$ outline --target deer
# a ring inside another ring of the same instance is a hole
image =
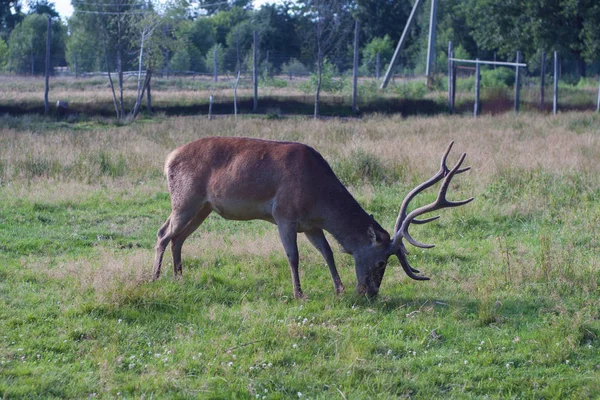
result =
[[[378,295],[389,258],[395,254],[407,276],[417,281],[430,280],[409,264],[404,239],[412,245],[421,248],[430,248],[435,246],[416,241],[409,232],[410,224],[422,224],[437,220],[439,216],[417,219],[424,214],[438,210],[465,205],[473,200],[450,201],[445,198],[453,177],[470,169],[461,167],[467,153],[462,154],[452,169],[446,167],[446,161],[454,142],[450,143],[441,160],[439,171],[432,177],[411,190],[402,202],[392,236],[364,210],[338,178],[322,155],[310,146],[295,142],[274,141],[241,137],[207,137],[196,140],[174,150],[167,156],[164,168],[171,200],[171,212],[165,223],[158,230],[153,280],[159,279],[163,256],[167,246],[171,243],[174,277],[182,278],[181,252],[183,243],[213,211],[228,220],[265,220],[276,225],[290,268],[294,296],[299,299],[307,299],[300,285],[297,234],[303,233],[311,244],[320,252],[329,268],[335,291],[338,295],[345,290],[336,267],[332,250],[323,231],[329,232],[340,245],[342,251],[354,257],[357,293],[372,298]],[[420,193],[442,180],[437,198],[432,202],[408,212],[409,203]]]

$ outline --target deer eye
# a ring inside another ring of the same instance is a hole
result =
[[[380,269],[384,268],[386,266],[386,262],[385,261],[381,261],[377,263],[377,267]]]

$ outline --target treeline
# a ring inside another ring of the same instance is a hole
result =
[[[54,67],[65,66],[72,72],[148,70],[163,74],[172,71],[193,71],[197,73],[212,73],[216,61],[220,71],[232,72],[249,69],[252,62],[253,33],[257,32],[257,61],[262,72],[300,74],[316,70],[320,61],[340,72],[352,69],[354,20],[360,21],[360,73],[373,75],[378,66],[382,71],[389,62],[414,2],[407,0],[388,1],[374,0],[299,0],[253,7],[251,0],[220,1],[216,0],[157,2],[138,0],[71,0],[75,12],[67,21],[61,20],[53,5],[46,0],[33,0],[26,4],[21,0],[1,0],[0,5],[0,71],[19,74],[43,73],[48,15],[52,18],[51,59]],[[600,3],[596,0],[542,0],[531,2],[512,0],[439,0],[437,16],[436,71],[443,72],[447,66],[446,53],[448,41],[453,41],[455,57],[514,60],[517,49],[521,51],[532,72],[538,70],[541,51],[558,51],[563,59],[571,60],[573,75],[584,76],[597,72],[600,55]],[[425,71],[430,1],[425,1],[421,5],[397,63],[399,71],[408,73]]]

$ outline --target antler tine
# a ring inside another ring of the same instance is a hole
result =
[[[414,274],[421,272],[411,267],[407,259],[406,258],[406,252],[402,251],[402,249],[400,249],[394,254],[398,257],[399,261],[405,272],[409,277],[415,280],[430,280],[430,278],[425,276],[421,276]]]
[[[449,169],[446,163],[449,154],[455,141],[451,141],[441,159],[439,171],[432,177],[414,188],[404,199],[401,206],[394,230],[394,237],[391,245],[393,254],[397,256],[406,274],[411,278],[417,280],[429,280],[428,277],[416,275],[419,271],[415,268],[411,267],[406,257],[408,253],[402,239],[405,239],[414,246],[424,248],[431,248],[435,245],[424,244],[419,242],[412,238],[408,230],[411,223],[418,224],[424,224],[438,219],[438,216],[418,220],[415,218],[426,213],[444,208],[455,207],[469,203],[474,198],[458,201],[447,201],[446,194],[453,176],[468,171],[471,167],[461,168],[467,153],[463,153],[452,169]],[[440,181],[444,179],[439,190],[437,198],[431,203],[418,208],[407,214],[408,205],[416,195]]]
[[[448,167],[446,165],[447,158],[453,146],[454,141],[451,141],[441,159],[439,171],[431,178],[412,189],[403,201],[397,218],[394,230],[394,236],[395,238],[406,217],[409,204],[416,195],[437,183],[447,175],[449,171]],[[428,223],[436,218],[424,220],[414,223]]]
[[[445,208],[455,207],[466,204],[472,201],[474,198],[454,202],[446,199],[446,196],[448,188],[453,176],[457,174],[467,154],[463,153],[454,167],[447,173],[441,186],[437,197],[435,201],[431,203],[416,209],[406,216],[400,228],[400,233],[408,242],[417,247],[426,248],[432,248],[434,245],[420,243],[413,238],[408,231],[409,225],[414,222],[414,218],[425,213]],[[433,219],[429,219],[425,222],[428,222]]]

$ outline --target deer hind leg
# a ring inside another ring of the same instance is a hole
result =
[[[283,223],[278,223],[278,227],[280,238],[287,256],[290,268],[292,278],[294,294],[295,298],[302,299],[306,299],[306,296],[303,294],[300,283],[298,267],[299,263],[299,256],[297,242],[297,233],[295,224]]]
[[[177,277],[181,277],[182,273],[181,250],[184,242],[202,223],[208,216],[212,210],[210,206],[206,205],[198,211],[198,212],[179,233],[174,234],[171,239],[174,275]]]
[[[170,229],[170,222],[171,218],[170,216],[157,232],[157,238],[156,253],[154,267],[153,280],[157,280],[160,275],[161,266],[164,252],[170,240],[167,234]]]
[[[157,236],[156,254],[154,266],[154,271],[153,280],[159,279],[163,256],[167,246],[173,240],[178,238],[186,229],[188,225],[192,225],[196,217],[204,212],[204,207],[200,207],[200,211],[195,210],[191,211],[178,211],[173,209],[170,216],[158,231]],[[177,245],[172,248],[173,252],[174,262],[176,259],[176,249],[179,262],[179,271],[181,268],[180,253],[183,242],[199,225],[206,217],[205,215],[194,228],[189,231]],[[177,275],[177,267],[174,263],[174,271]],[[208,211],[210,214],[210,207]]]
[[[310,242],[323,256],[329,268],[332,277],[335,290],[337,294],[341,294],[344,290],[344,286],[336,268],[332,250],[324,234],[323,230],[319,229],[314,229],[304,233]]]

